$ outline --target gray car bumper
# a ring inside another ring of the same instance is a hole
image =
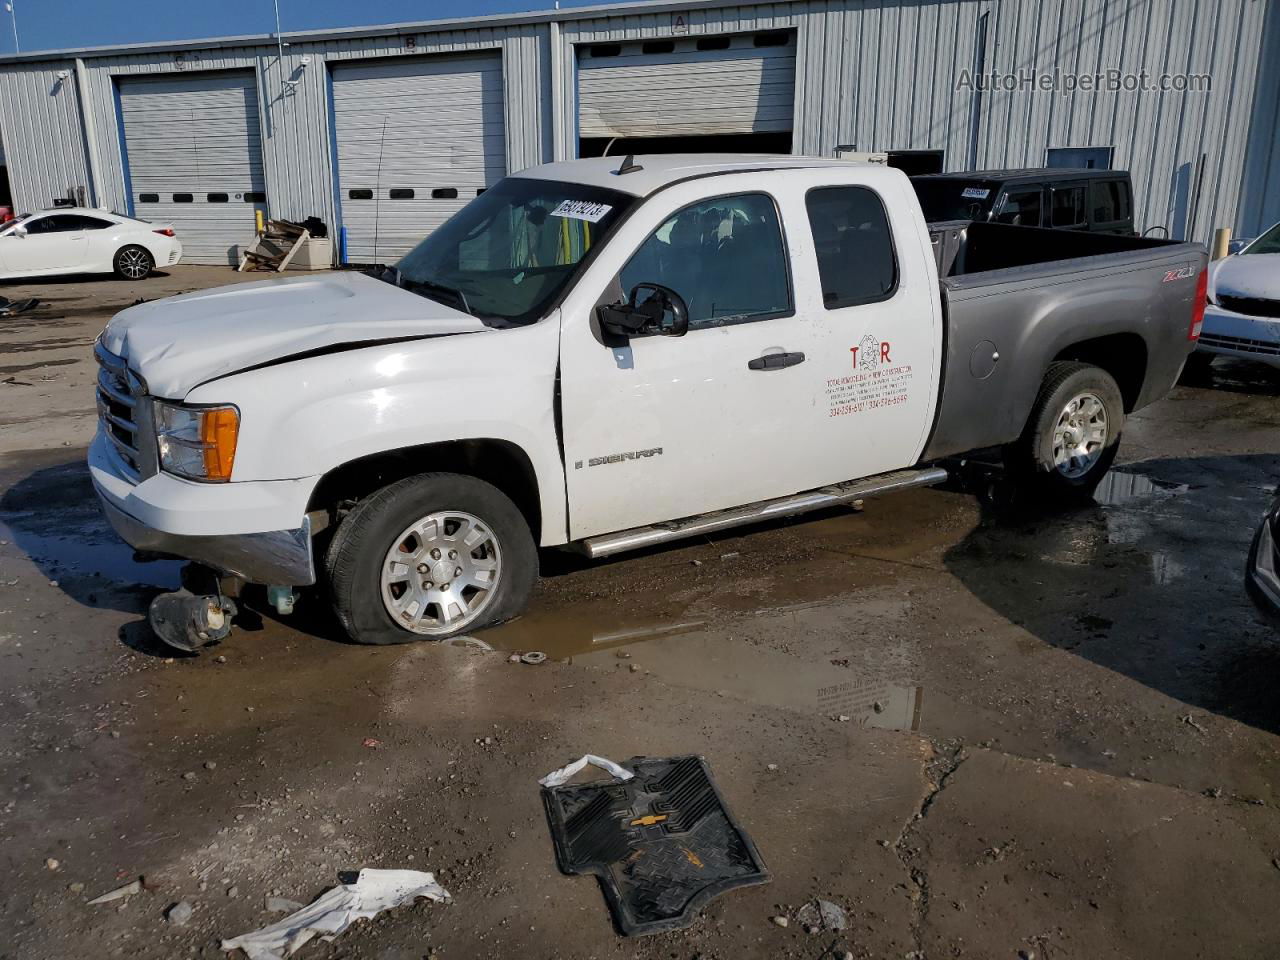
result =
[[[316,577],[311,544],[311,527],[309,518],[304,517],[302,526],[296,529],[246,534],[197,536],[170,534],[149,527],[100,497],[104,512],[112,526],[122,539],[136,549],[191,560],[254,583],[301,586],[315,583]]]

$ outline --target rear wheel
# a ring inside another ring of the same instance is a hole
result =
[[[1005,449],[1006,468],[1019,486],[1048,499],[1069,500],[1089,498],[1115,459],[1124,418],[1123,398],[1113,377],[1099,367],[1077,362],[1055,362],[1048,369],[1022,437]]]
[[[154,267],[154,258],[145,248],[137,245],[130,245],[123,248],[116,253],[114,260],[114,266],[115,272],[120,278],[128,280],[140,280],[146,278],[152,271]]]
[[[425,474],[393,484],[364,500],[342,520],[325,558],[333,607],[339,619],[354,641],[385,645],[421,639],[444,639],[509,619],[522,612],[537,577],[537,551],[527,523],[515,504],[496,487],[474,478],[452,474]]]

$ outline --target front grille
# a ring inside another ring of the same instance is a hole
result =
[[[99,366],[97,385],[97,410],[105,433],[125,463],[126,469],[134,480],[140,480],[142,471],[142,457],[139,452],[139,435],[138,418],[143,392],[140,381],[128,369],[124,360],[108,351],[98,342],[93,350]]]
[[[1280,300],[1222,295],[1217,298],[1220,305],[1225,308],[1234,312],[1252,316],[1272,318],[1280,318]]]
[[[1246,353],[1275,356],[1280,356],[1280,342],[1259,340],[1216,334],[1202,334],[1199,340],[1201,345],[1228,349]]]

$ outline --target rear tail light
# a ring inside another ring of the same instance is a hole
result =
[[[175,231],[171,228],[165,228],[163,229],[157,229],[152,232],[167,237],[176,237]]]
[[[1194,342],[1198,340],[1201,334],[1207,301],[1208,275],[1208,269],[1202,269],[1198,277],[1193,305],[1193,309],[1187,339]]]

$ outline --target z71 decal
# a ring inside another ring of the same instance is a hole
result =
[[[1166,283],[1182,279],[1189,279],[1195,275],[1194,267],[1188,266],[1179,270],[1166,272],[1162,282]]]

